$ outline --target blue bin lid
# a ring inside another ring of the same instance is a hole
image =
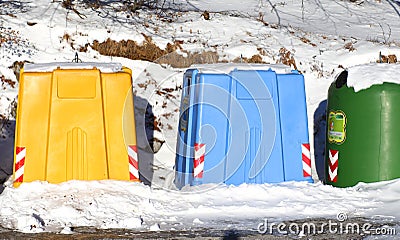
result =
[[[199,64],[193,65],[189,68],[192,69],[196,69],[201,73],[209,73],[213,74],[217,73],[222,74],[229,74],[233,71],[240,71],[263,70],[270,70],[275,72],[278,74],[288,74],[292,73],[292,69],[288,66],[283,64],[256,64],[234,63],[217,63],[215,64]]]

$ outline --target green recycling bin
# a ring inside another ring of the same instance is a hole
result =
[[[348,73],[344,70],[330,86],[328,94],[327,117],[327,127],[325,157],[326,163],[325,179],[326,183],[338,187],[346,187],[353,186],[360,182],[374,182],[394,179],[400,177],[400,85],[392,83],[385,83],[378,85],[374,85],[367,89],[355,93],[354,88],[346,86]]]

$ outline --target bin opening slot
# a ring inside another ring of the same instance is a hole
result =
[[[349,71],[345,70],[344,71],[340,73],[338,77],[336,79],[335,84],[336,88],[340,88],[345,85],[347,84],[348,72]]]

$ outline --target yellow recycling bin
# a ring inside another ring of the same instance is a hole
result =
[[[131,70],[117,63],[50,63],[48,64],[26,64],[20,75],[20,80],[15,137],[14,175],[14,187],[18,186],[23,182],[38,180],[56,183],[71,180],[94,180],[109,179],[139,181],[138,163],[131,75]]]

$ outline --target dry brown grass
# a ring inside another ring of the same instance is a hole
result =
[[[245,57],[239,58],[239,57],[234,59],[233,62],[236,63],[265,63],[262,58],[259,54],[255,54],[257,55],[253,55],[251,58],[247,58]]]
[[[349,42],[345,44],[344,47],[346,49],[350,51],[351,52],[356,50],[354,47],[352,42]]]
[[[380,55],[380,60],[379,58],[376,62],[386,63],[390,63],[393,64],[397,63],[397,56],[394,54],[392,54],[387,56],[385,55]]]
[[[304,43],[309,44],[314,47],[318,46],[314,43],[312,43],[309,39],[305,37],[301,37],[300,40]]]
[[[163,64],[171,65],[173,67],[179,68],[183,68],[188,67],[194,64],[216,63],[219,62],[219,58],[217,53],[216,52],[208,51],[202,51],[204,52],[196,53],[198,52],[192,53],[188,53],[184,56],[175,52],[170,53],[161,57],[155,61],[156,63]]]
[[[153,42],[151,37],[144,35],[144,40],[142,44],[132,40],[127,40],[117,41],[110,39],[100,43],[99,41],[95,40],[91,46],[95,50],[103,55],[110,56],[122,57],[134,60],[141,60],[153,62],[160,64],[165,64],[177,68],[184,68],[189,67],[194,64],[206,64],[224,62],[228,62],[225,60],[220,60],[218,52],[212,51],[190,52],[185,50],[180,46],[185,42],[181,41],[176,41],[173,43],[168,43],[165,49],[161,49]],[[256,63],[265,63],[261,55],[266,55],[265,50],[259,49],[260,54],[254,54],[251,58],[239,57],[233,60],[233,62]],[[88,46],[80,47],[80,51],[86,51]],[[183,54],[178,53],[178,49]]]
[[[161,49],[154,43],[150,37],[143,35],[145,39],[143,43],[139,44],[135,41],[131,40],[123,40],[118,42],[114,40],[108,39],[101,43],[95,40],[91,46],[95,50],[97,50],[102,55],[122,57],[128,58],[134,60],[141,60],[171,65],[173,67],[181,68],[188,67],[193,64],[212,63],[218,62],[218,53],[210,51],[205,51],[198,53],[192,53],[183,50],[181,46],[183,42],[179,41],[175,41],[173,44],[169,43],[167,44],[166,49]],[[176,53],[177,50],[184,52],[186,56]]]
[[[178,42],[173,45],[169,43],[165,50],[161,49],[154,43],[150,37],[143,35],[145,39],[143,43],[139,45],[136,41],[130,40],[123,40],[118,42],[114,40],[108,39],[101,43],[96,40],[93,43],[91,47],[96,50],[102,55],[123,57],[135,60],[139,60],[154,61],[167,54],[172,52],[176,50],[180,47]]]
[[[280,47],[279,54],[280,58],[277,62],[277,63],[281,63],[286,65],[291,66],[295,69],[298,70],[295,60],[291,51],[287,50],[286,48],[282,47],[281,49]]]

